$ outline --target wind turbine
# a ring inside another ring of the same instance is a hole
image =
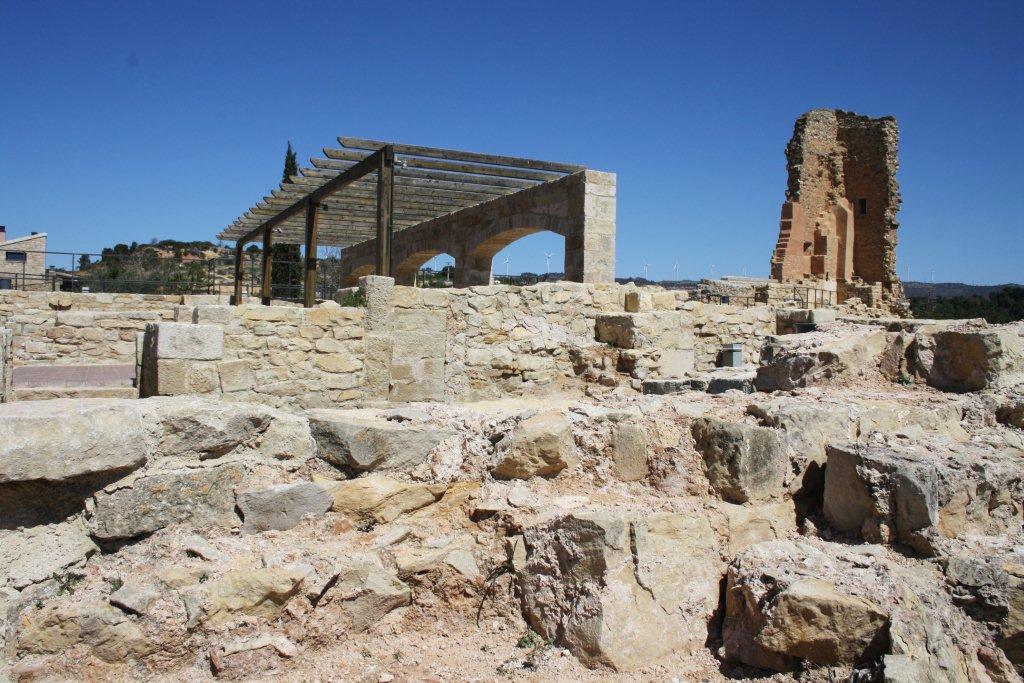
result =
[[[505,271],[506,283],[507,284],[509,277],[509,263],[510,259],[507,255],[504,260],[505,267]]]
[[[648,271],[649,263],[644,258],[643,263],[643,278],[646,280],[648,277]]]
[[[679,270],[680,266],[678,257],[677,259],[676,257],[673,267],[674,274],[674,278],[677,282],[679,279]]]
[[[550,272],[550,259],[553,255],[553,253],[544,252],[545,259],[546,265],[545,276]]]
[[[714,279],[715,264],[711,264],[710,267],[710,279]]]

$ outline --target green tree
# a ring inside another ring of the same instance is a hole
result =
[[[301,293],[302,272],[301,253],[298,245],[288,244],[273,244],[271,248],[272,272],[271,280],[272,290],[272,296],[288,298],[298,297]],[[287,147],[284,164],[282,184],[291,183],[290,177],[298,174],[297,157],[289,141]]]
[[[291,176],[298,175],[297,159],[296,155],[291,145],[290,141],[288,141],[284,165],[283,178],[282,183],[291,183]]]
[[[87,254],[82,254],[79,258],[79,264],[78,262],[79,269],[84,269],[91,265],[91,257]]]

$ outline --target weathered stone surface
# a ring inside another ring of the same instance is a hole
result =
[[[377,474],[370,474],[359,478],[340,482],[329,489],[333,499],[332,510],[345,513],[360,519],[371,518],[381,523],[392,521],[401,515],[431,505],[442,497],[446,486],[440,485],[412,484]]]
[[[298,648],[285,636],[274,636],[265,634],[256,637],[232,640],[221,644],[210,652],[210,664],[219,680],[250,680],[257,677],[265,676],[270,672],[275,671],[283,660],[290,659],[298,654]]]
[[[632,423],[622,423],[615,426],[612,433],[612,471],[616,478],[622,481],[638,481],[644,479],[648,473],[648,442],[645,432],[639,425]]]
[[[318,632],[344,633],[363,632],[392,610],[411,604],[412,592],[408,587],[383,568],[376,558],[369,556],[359,556],[339,568],[334,581],[316,603],[319,625],[315,627]]]
[[[24,614],[18,636],[18,652],[38,654],[65,652],[68,648],[81,644],[87,645],[98,658],[108,662],[116,662],[149,654],[154,646],[146,639],[140,628],[123,613],[101,602],[76,600],[48,605],[35,612]]]
[[[300,482],[292,484],[281,484],[262,489],[241,490],[236,492],[237,504],[244,521],[242,528],[244,533],[256,533],[269,530],[287,530],[293,528],[307,515],[318,517],[327,512],[333,504],[333,499],[327,489],[313,482]]]
[[[280,567],[254,569],[242,568],[231,570],[214,580],[202,585],[186,598],[190,624],[206,623],[213,627],[225,624],[240,615],[248,615],[270,619],[280,614],[287,602],[300,592],[305,574],[298,570]]]
[[[716,507],[725,517],[726,525],[724,530],[727,540],[726,553],[728,557],[734,557],[743,550],[752,545],[766,541],[783,539],[796,534],[796,525],[797,515],[793,501],[780,502],[758,505],[738,505],[720,501]]]
[[[109,595],[110,604],[128,613],[140,615],[146,615],[151,606],[160,596],[160,592],[151,586],[139,583],[127,583]]]
[[[146,463],[149,443],[137,401],[109,399],[81,400],[60,399],[49,401],[0,403],[0,483],[35,481],[59,482],[95,475],[121,475]]]
[[[158,458],[175,458],[187,460],[205,460],[222,459],[229,455],[251,459],[263,459],[274,462],[294,462],[295,466],[315,455],[316,446],[310,433],[308,422],[304,416],[288,414],[259,404],[241,403],[228,403],[190,396],[186,397],[163,397],[147,399],[142,405],[153,424],[157,439],[155,450]]]
[[[788,460],[784,443],[776,430],[739,423],[733,423],[713,418],[699,418],[693,422],[692,431],[698,451],[704,456],[709,481],[719,495],[726,501],[737,503],[772,499],[783,494]]]
[[[996,642],[1019,673],[1024,674],[1024,552],[1018,551],[995,553],[982,556],[969,552],[962,552],[947,558],[943,562],[944,572],[955,602],[974,619],[994,630]]]
[[[757,369],[754,384],[758,391],[767,392],[824,384],[836,378],[853,378],[877,374],[880,363],[888,345],[887,333],[882,330],[868,330],[829,340],[816,345],[804,346],[800,344],[805,335],[792,335],[799,340],[791,345],[780,345],[771,361]]]
[[[73,565],[79,564],[98,549],[91,540],[81,519],[75,519],[64,523],[37,526],[18,531],[0,530],[0,587],[5,584],[20,590],[30,584],[41,582]]]
[[[254,379],[250,363],[246,360],[238,360],[234,361],[225,361],[217,364],[217,369],[220,380],[220,390],[225,393],[249,390],[253,387]]]
[[[100,492],[95,495],[89,523],[93,535],[102,540],[125,539],[153,532],[168,525],[187,521],[196,526],[230,526],[236,523],[234,489],[242,480],[243,470],[239,465],[229,464],[221,466],[191,470],[183,470],[143,476],[133,481],[129,487]]]
[[[804,660],[822,665],[849,665],[870,660],[881,655],[887,647],[889,614],[865,595],[867,586],[854,584],[858,593],[838,587],[833,581],[815,577],[816,569],[824,576],[833,576],[837,563],[815,546],[787,541],[771,541],[752,546],[741,553],[729,567],[723,640],[725,658],[754,666],[784,671],[796,668],[798,661]]]
[[[871,542],[897,542],[906,544],[922,553],[934,555],[937,543],[965,532],[1004,533],[1020,525],[1023,474],[1019,465],[1024,454],[1012,451],[962,447],[954,451],[942,449],[933,452],[921,447],[848,446],[829,446],[824,491],[824,513],[830,524],[843,531],[856,534]]]
[[[209,360],[219,360],[223,354],[224,328],[218,325],[204,325],[180,323],[159,323],[147,325],[147,335],[152,335],[152,340],[146,343],[151,345],[154,359]]]
[[[1008,387],[1024,382],[1024,342],[1014,329],[1006,327],[975,331],[942,330],[931,334],[932,362],[927,372],[927,381],[929,385],[942,390],[959,393],[977,391],[988,388]]]
[[[328,409],[308,411],[310,426],[318,447],[318,456],[339,467],[348,467],[360,471],[393,470],[415,465],[424,461],[431,450],[455,433],[430,427],[412,426],[351,411]]]
[[[551,412],[538,414],[522,421],[498,446],[499,453],[497,462],[490,470],[493,476],[504,479],[518,478],[523,479],[533,476],[553,476],[571,464],[574,445],[572,437],[571,426],[567,419],[559,413]]]
[[[721,566],[713,534],[706,519],[687,515],[657,514],[638,519],[612,512],[596,511],[569,515],[525,531],[526,562],[521,574],[524,610],[531,627],[551,642],[567,647],[588,666],[603,665],[622,671],[645,667],[669,652],[699,647],[708,636],[708,622],[717,605]]]

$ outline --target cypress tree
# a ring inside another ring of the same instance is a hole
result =
[[[300,249],[298,245],[274,243],[271,248],[272,270],[272,296],[287,298],[295,298],[301,295],[298,287],[301,283],[302,270]],[[289,141],[287,147],[284,164],[282,184],[291,183],[290,177],[298,174],[297,157]]]

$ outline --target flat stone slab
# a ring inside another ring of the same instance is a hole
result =
[[[136,376],[135,364],[105,364],[103,365],[38,365],[14,367],[12,371],[12,385],[15,390],[31,388],[112,387],[132,387]]]

